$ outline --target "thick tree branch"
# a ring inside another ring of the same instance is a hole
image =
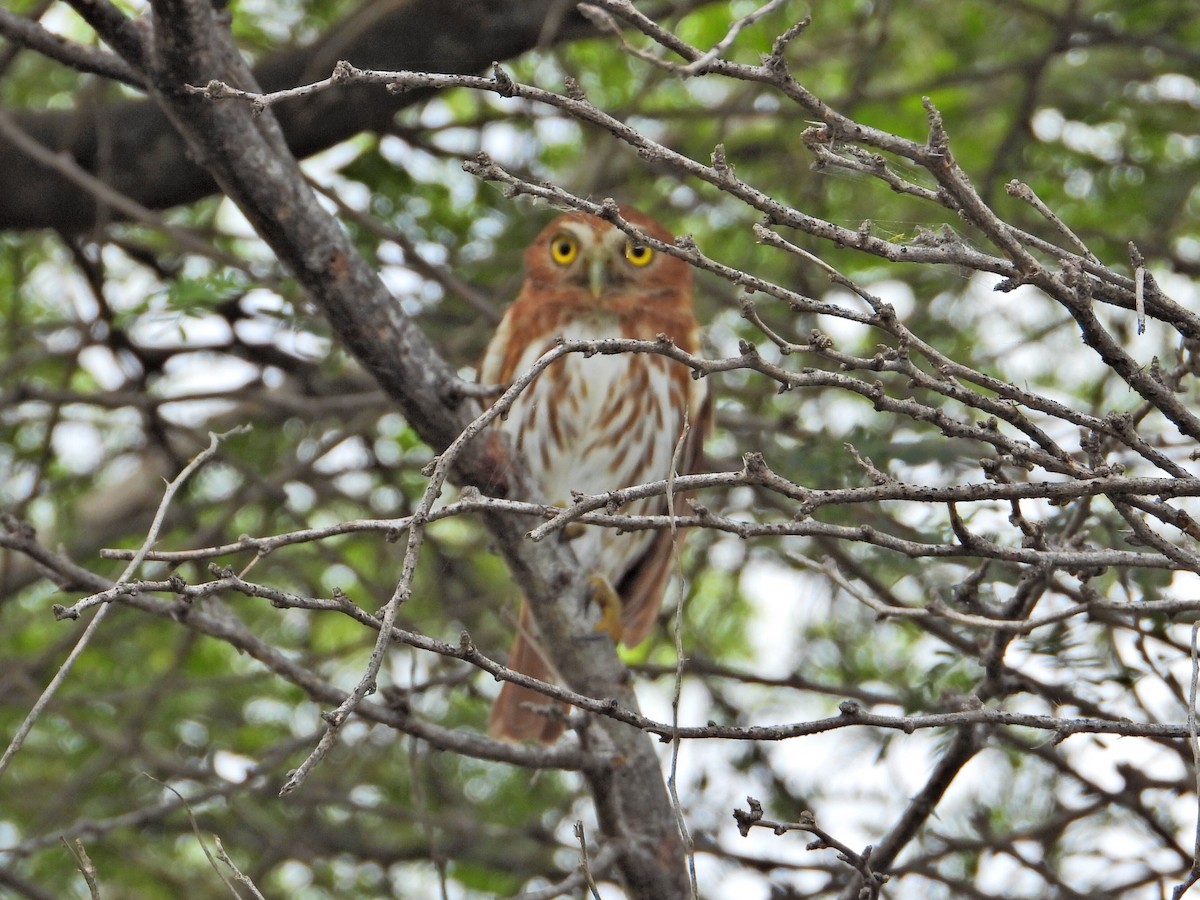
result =
[[[269,90],[287,88],[331,70],[336,60],[346,58],[364,66],[467,73],[482,70],[493,61],[511,58],[545,42],[576,38],[592,29],[574,10],[553,18],[558,27],[547,33],[545,26],[558,0],[467,0],[450,4],[437,0],[382,4],[370,0],[313,46],[288,49],[265,59],[255,68],[255,83]],[[146,208],[158,210],[201,199],[216,190],[210,173],[190,159],[186,147],[154,101],[93,105],[74,110],[12,113],[19,127],[38,143],[66,154],[84,169],[95,174],[99,160],[105,156],[117,162],[106,175],[111,189]],[[296,156],[305,158],[363,131],[388,129],[396,112],[429,96],[428,90],[393,95],[376,86],[349,85],[307,102],[282,105],[275,113],[284,138]],[[5,172],[5,190],[0,192],[0,229],[52,228],[77,233],[92,227],[98,203],[91,192],[59,177],[7,141],[0,139],[0,171]],[[128,82],[145,80],[141,52],[133,53],[137,31],[132,21],[114,18],[108,5],[87,3],[81,9],[108,44],[125,49],[123,61],[65,42],[7,12],[0,21],[0,32],[75,68],[98,72]]]
[[[202,0],[161,0],[152,5],[156,49],[148,74],[152,95],[191,149],[328,317],[339,338],[398,403],[413,427],[434,449],[446,448],[470,421],[452,371],[397,304],[333,218],[319,205],[288,148],[282,131],[272,114],[255,115],[243,104],[217,103],[184,90],[186,86],[218,79],[250,89],[258,88],[210,5]],[[626,840],[617,863],[631,896],[653,898],[684,897],[688,891],[681,841],[650,738],[625,725],[602,718],[596,741],[619,765],[587,768],[604,833]],[[598,641],[578,642],[578,616],[570,613],[586,608],[587,590],[567,547],[553,543],[533,544],[510,516],[488,516],[488,524],[532,606],[546,646],[573,689],[592,697],[613,697],[624,706],[636,708],[627,677],[610,644]],[[464,445],[455,470],[463,483],[499,485],[513,495],[527,494],[524,478],[491,442],[478,440]]]

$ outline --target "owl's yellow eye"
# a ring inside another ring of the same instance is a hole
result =
[[[648,265],[652,260],[654,256],[654,251],[649,247],[631,242],[626,244],[625,252],[625,256],[628,261],[635,266],[640,267]]]
[[[558,264],[564,266],[569,265],[577,257],[579,250],[578,240],[569,235],[561,234],[554,237],[550,243],[550,254],[553,261]]]

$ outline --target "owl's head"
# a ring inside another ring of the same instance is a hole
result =
[[[682,291],[690,292],[691,268],[684,261],[637,242],[608,221],[580,212],[574,212],[559,216],[543,229],[525,253],[525,262],[529,279],[540,286],[584,292],[595,302],[602,303],[606,297],[639,295],[644,296]],[[649,236],[666,243],[673,243],[674,239],[670,232],[650,217],[630,208],[621,207],[621,216]]]

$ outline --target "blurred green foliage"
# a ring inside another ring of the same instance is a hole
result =
[[[140,547],[163,484],[217,432],[250,421],[171,507],[158,547],[194,548],[359,518],[405,516],[422,492],[430,453],[357,368],[228,203],[210,199],[169,215],[245,265],[189,256],[158,230],[115,222],[86,239],[32,233],[0,235],[0,504],[82,565],[114,578],[125,563],[98,558],[100,547]],[[352,726],[302,790],[281,800],[274,795],[320,734],[319,705],[245,653],[177,626],[184,604],[163,596],[159,615],[118,608],[0,782],[0,864],[55,898],[87,895],[58,835],[81,836],[107,895],[146,898],[227,896],[219,874],[198,849],[213,833],[268,897],[434,896],[444,876],[457,896],[509,895],[535,874],[561,878],[576,865],[570,822],[589,815],[577,777],[505,767],[432,751],[381,727]],[[1200,18],[1187,3],[1051,0],[886,3],[792,3],[741,33],[728,58],[753,64],[782,30],[807,13],[814,21],[788,52],[795,77],[834,108],[870,126],[920,141],[927,131],[923,95],[942,112],[954,153],[987,201],[1012,222],[1051,240],[1061,239],[1039,215],[1004,195],[1010,178],[1025,180],[1105,262],[1120,268],[1132,239],[1163,276],[1197,274],[1200,159],[1196,82],[1180,62],[1200,44]],[[466,374],[520,281],[519,252],[551,215],[462,173],[461,160],[483,149],[510,167],[597,200],[611,195],[651,212],[720,261],[807,295],[849,303],[817,268],[754,242],[755,213],[712,188],[649,166],[605,133],[544,108],[453,90],[402,112],[391,135],[361,137],[306,164],[314,179],[374,222],[342,220],[406,309]],[[793,708],[756,688],[736,698],[729,683],[707,685],[715,719],[740,723],[834,714],[841,694],[867,690],[907,712],[939,708],[979,684],[980,668],[909,622],[880,622],[788,557],[835,553],[827,541],[760,540],[749,549],[733,536],[695,535],[684,557],[686,652],[737,669],[801,675],[828,688]],[[609,36],[531,52],[505,66],[515,79],[559,91],[571,76],[595,104],[700,162],[720,143],[740,178],[811,215],[907,244],[947,224],[968,244],[983,240],[949,212],[847,171],[816,170],[800,138],[808,116],[764,87],[709,77],[684,80],[632,58]],[[898,479],[942,483],[979,478],[980,445],[944,439],[932,425],[873,413],[868,402],[832,389],[785,393],[743,372],[715,379],[719,418],[706,465],[736,471],[742,452],[760,451],[779,474],[815,489],[866,484],[845,443]],[[907,326],[949,356],[1060,397],[1095,415],[1137,406],[1108,373],[1062,365],[1078,334],[1052,304],[991,292],[959,269],[895,265],[800,234],[788,238],[897,303]],[[465,629],[485,652],[501,657],[513,629],[519,595],[477,521],[451,520],[431,527],[412,599],[398,624],[454,643]],[[0,735],[11,736],[78,636],[81,623],[55,623],[48,607],[82,595],[54,589],[25,561],[5,553],[0,573]],[[330,597],[337,589],[371,612],[388,600],[399,573],[404,546],[369,532],[216,561],[254,580],[301,596]],[[364,667],[375,633],[333,612],[278,611],[266,600],[230,595],[204,600],[319,677],[349,689]],[[494,685],[465,667],[400,647],[389,658],[382,685],[394,702],[447,727],[482,729]],[[766,805],[802,810],[802,794],[829,796],[829,784],[794,785],[776,747],[695,763],[693,803],[711,810],[742,800],[729,766],[760,780]],[[320,34],[353,8],[349,2],[232,3],[234,35],[252,57]],[[60,109],[129,95],[23,51],[0,79],[0,103],[12,110]],[[962,562],[933,566],[860,544],[835,551],[905,602],[950,601],[970,570]],[[737,288],[702,274],[697,295],[711,356],[736,355],[738,339],[774,350],[741,316]],[[1078,679],[1111,680],[1118,653],[1068,626],[1021,643],[1050,670],[1068,655]],[[831,327],[839,350],[871,356],[881,334],[754,298],[766,324],[794,342]],[[827,507],[818,518],[932,542],[951,538],[943,511],[923,519],[888,508]],[[696,46],[712,46],[752,3],[688,8],[663,22]],[[1172,585],[1170,573],[1148,570],[1100,575],[1090,586],[1105,595],[1154,600]],[[704,498],[711,509],[757,521],[785,520],[792,512],[742,490]],[[388,232],[399,232],[428,264],[454,274],[477,294],[476,303],[413,271]],[[654,636],[629,661],[673,665],[674,588]],[[979,602],[999,604],[1016,590],[1017,567],[995,565]],[[208,562],[146,566],[145,578],[209,579]],[[996,832],[1030,821],[1031,812],[998,804],[981,810]],[[1007,509],[964,510],[972,528],[1005,530]],[[1009,752],[1000,785],[1032,778],[1030,756]],[[1123,548],[1124,531],[1098,512],[1092,537]],[[960,878],[973,878],[979,854],[952,854]],[[882,758],[893,736],[856,736]],[[87,39],[78,19],[53,6],[73,37]],[[1178,358],[1175,345],[1151,335],[1164,362]],[[1067,515],[1039,509],[1053,532]],[[747,573],[774,572],[754,589]]]

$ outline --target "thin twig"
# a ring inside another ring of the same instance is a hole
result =
[[[574,834],[580,845],[580,864],[579,868],[585,880],[587,886],[594,900],[600,900],[600,895],[592,874],[588,848],[585,831],[581,820],[577,820],[574,825]]]
[[[64,835],[61,840],[71,854],[79,871],[84,878],[91,900],[102,900],[96,876],[97,871],[95,865],[88,854],[81,839],[76,838],[72,844]]]
[[[561,344],[545,353],[492,404],[463,429],[447,448],[425,468],[429,481],[410,521],[401,576],[392,595],[379,616],[381,627],[365,671],[356,686],[338,707],[324,716],[327,728],[314,750],[290,776],[281,789],[280,796],[286,795],[299,787],[336,741],[337,733],[361,701],[375,690],[377,676],[392,640],[392,630],[398,610],[410,597],[420,550],[431,511],[439,497],[453,465],[463,447],[494,420],[508,411],[519,395],[543,370],[569,351]]]
[[[860,854],[818,826],[812,813],[806,810],[802,812],[799,822],[785,823],[764,818],[764,811],[761,803],[753,797],[747,797],[748,810],[736,809],[733,814],[742,837],[747,837],[752,828],[768,828],[778,836],[796,830],[812,834],[818,839],[807,846],[808,850],[832,849],[837,852],[839,859],[856,870],[864,881],[864,892],[857,895],[862,900],[874,900],[888,879],[888,875],[873,871],[870,862],[872,847],[868,845]]]
[[[68,656],[33,706],[13,737],[0,760],[0,778],[25,741],[34,726],[68,676],[76,661],[80,658],[113,605],[105,603],[91,620]],[[221,440],[231,435],[245,433],[249,427],[242,426],[221,434],[209,433],[210,445],[194,457],[167,487],[142,545],[116,582],[118,586],[128,581],[139,568],[157,539],[168,509],[177,492],[192,474],[207,462],[216,452]]]
[[[1200,652],[1198,652],[1198,634],[1200,634],[1200,623],[1194,623],[1190,632],[1191,672],[1187,717],[1188,739],[1193,761],[1193,777],[1198,804],[1200,804],[1200,738],[1197,722],[1197,697],[1200,684]],[[1193,845],[1193,860],[1192,865],[1183,881],[1174,887],[1171,900],[1179,900],[1200,878],[1200,809],[1197,810],[1197,822]]]
[[[674,637],[676,657],[676,668],[672,699],[672,728],[678,729],[684,665],[686,661],[683,634],[683,614],[686,598],[686,591],[679,544],[679,530],[672,524],[671,563],[676,572],[678,591],[674,625]],[[686,820],[678,790],[678,761],[682,743],[676,736],[671,743],[671,761],[667,785],[684,845],[687,860],[691,895],[694,900],[699,897],[697,876],[695,869],[695,844]],[[666,493],[667,515],[675,521],[675,484],[692,427],[684,410],[683,428],[674,448],[670,471],[668,475]]]
[[[177,790],[169,784],[147,773],[143,772],[146,777],[160,785],[175,796],[186,813],[194,836],[209,864],[233,896],[240,899],[237,889],[217,864],[204,839],[190,802]],[[237,869],[231,863],[231,868]]]
[[[227,853],[219,836],[213,835],[217,850],[217,859],[224,863],[233,873],[236,881],[246,886],[257,900],[265,900],[264,896],[250,877],[244,874]],[[233,896],[241,898],[235,891]]]
[[[713,62],[723,57],[724,53],[730,48],[742,30],[783,6],[788,0],[768,0],[770,1],[733,22],[723,38],[702,56],[677,69],[684,77],[704,74]]]
[[[523,891],[519,896],[521,900],[556,900],[563,897],[576,897],[581,888],[586,889],[596,898],[594,880],[597,875],[608,871],[616,861],[621,851],[621,841],[614,841],[605,845],[595,856],[590,859],[586,873],[581,867],[557,883],[540,890]]]
[[[1050,222],[1060,233],[1066,237],[1083,256],[1087,260],[1097,265],[1101,264],[1099,260],[1082,240],[1070,229],[1068,225],[1041,200],[1029,185],[1014,179],[1005,186],[1008,194],[1029,204]]]

